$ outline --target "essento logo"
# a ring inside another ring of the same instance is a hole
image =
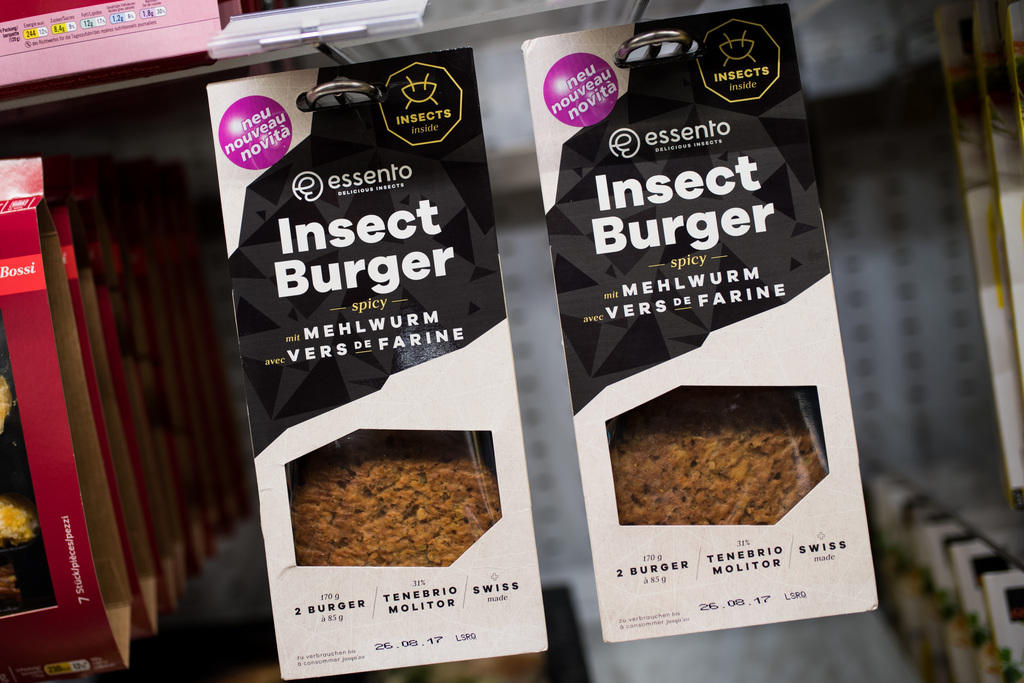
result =
[[[608,142],[609,150],[616,157],[627,159],[634,157],[639,152],[641,145],[641,139],[639,134],[631,128],[625,127],[621,127],[610,134]]]
[[[631,128],[623,127],[612,132],[608,139],[608,149],[614,156],[625,159],[629,159],[637,155],[644,144],[653,148],[655,152],[661,152],[716,144],[731,133],[731,125],[726,121],[717,121],[709,120],[702,123],[678,127],[666,128],[639,133]]]
[[[293,194],[297,199],[309,202],[313,202],[321,197],[324,189],[324,183],[320,176],[314,172],[310,171],[305,171],[295,176],[293,180],[292,187]]]

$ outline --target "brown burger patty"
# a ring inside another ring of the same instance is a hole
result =
[[[827,474],[793,390],[779,388],[678,388],[621,417],[610,449],[619,521],[625,525],[751,525],[776,523]]]
[[[344,440],[305,456],[301,465],[301,482],[293,488],[292,521],[297,564],[319,566],[448,566],[501,517],[496,475],[487,467],[478,467],[464,438],[453,432],[423,433],[375,430],[372,437]]]

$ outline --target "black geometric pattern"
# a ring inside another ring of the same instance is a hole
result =
[[[390,375],[466,346],[505,318],[492,205],[471,49],[462,49],[320,70],[320,83],[343,75],[382,85],[389,74],[418,59],[446,67],[463,88],[462,120],[443,142],[412,147],[386,131],[377,105],[342,106],[314,112],[310,136],[293,144],[289,154],[251,183],[246,191],[239,246],[230,258],[239,340],[254,449],[256,455],[287,428],[382,388]],[[374,293],[369,279],[356,289],[320,294],[311,289],[301,296],[279,298],[273,264],[283,259],[301,259],[308,267],[388,255],[402,256],[412,251],[430,252],[451,246],[456,256],[447,263],[447,276],[412,280],[404,278],[398,290],[387,294]],[[425,198],[437,207],[441,233],[431,236],[419,231],[403,242],[388,235],[380,242],[283,256],[277,220],[286,216],[293,226],[315,220],[324,226],[339,216],[354,221],[370,213],[386,218],[399,208],[414,211]],[[390,335],[462,327],[464,338],[446,343],[355,353],[352,340],[382,336],[381,332],[288,343],[285,338],[312,328],[396,316],[403,320],[403,328],[387,330]],[[293,177],[304,171],[315,171],[321,178],[393,166],[410,165],[414,174],[400,188],[339,196],[327,187],[315,203],[297,199],[292,192]],[[324,344],[332,347],[341,340],[348,343],[348,355],[292,362],[286,351]],[[405,301],[388,304],[385,310],[356,315],[351,304],[374,297]],[[438,323],[405,329],[404,315],[438,311]],[[287,358],[285,365],[266,364],[273,358]],[[437,386],[437,400],[444,400],[444,386]]]
[[[632,69],[627,91],[604,121],[579,131],[563,145],[555,203],[547,217],[574,410],[578,412],[606,386],[701,346],[709,333],[789,301],[828,274],[829,269],[789,15],[784,5],[638,24],[635,33],[664,28],[680,28],[699,38],[730,16],[763,24],[781,47],[781,78],[758,100],[730,104],[704,87],[694,62],[679,61]],[[616,253],[596,255],[591,221],[594,217],[615,215],[626,222],[737,208],[772,202],[775,208],[766,232],[730,237],[721,232],[719,244],[708,250],[693,249],[684,229],[679,231],[677,244],[638,251],[630,246]],[[761,188],[750,193],[739,186],[724,198],[707,193],[689,202],[676,196],[666,203],[603,212],[598,207],[594,176],[605,174],[609,182],[631,178],[643,180],[659,173],[673,179],[685,169],[704,174],[717,165],[733,165],[744,154],[756,163]],[[736,286],[710,284],[710,274],[757,266],[759,279],[743,283],[743,287],[782,283],[787,296],[714,306],[692,307],[649,315],[584,322],[583,318],[604,312],[606,307],[681,295],[710,294]],[[632,159],[621,159],[609,152],[609,135],[624,126],[640,134],[713,122],[727,122],[731,130],[720,145],[657,152],[646,143]],[[686,279],[690,274],[704,274],[704,286],[690,285],[685,291],[621,298],[622,284],[679,277]],[[705,267],[673,271],[668,264],[693,253],[708,257]],[[604,298],[611,292],[620,292],[620,300]],[[752,349],[763,340],[750,339]]]

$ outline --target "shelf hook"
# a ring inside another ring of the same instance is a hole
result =
[[[342,98],[349,94],[364,97],[368,100],[379,102],[383,100],[384,94],[380,88],[368,82],[341,76],[316,86],[309,90],[299,94],[296,103],[301,111],[314,111],[317,107],[317,101],[323,98],[332,96]],[[345,66],[351,63],[341,51],[325,42],[320,41],[316,46],[317,50],[329,57],[340,66]]]
[[[647,65],[653,62],[673,61],[679,59],[691,59],[698,56],[700,44],[685,31],[678,29],[660,29],[637,34],[624,41],[614,53],[614,64],[620,68],[631,68],[637,66]],[[627,60],[634,51],[647,47],[651,48],[650,58],[628,62]],[[680,45],[678,54],[661,58],[657,57],[661,53],[663,45]]]

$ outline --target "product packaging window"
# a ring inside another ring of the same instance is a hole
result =
[[[679,387],[607,421],[610,455],[620,525],[759,525],[776,523],[795,506],[828,474],[817,392],[814,387]]]
[[[489,432],[405,430],[359,430],[301,457],[289,465],[292,523],[297,566],[395,566],[448,567],[502,517],[491,437]]]

